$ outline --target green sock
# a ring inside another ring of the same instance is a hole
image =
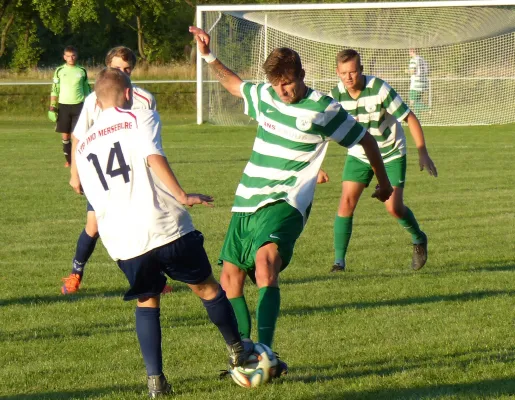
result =
[[[247,304],[244,296],[234,298],[229,300],[232,306],[237,320],[239,333],[242,339],[250,338],[251,328],[251,319]]]
[[[259,297],[257,306],[257,310],[258,342],[262,343],[271,348],[277,319],[279,314],[280,304],[280,291],[278,287],[263,287],[259,289]]]
[[[406,211],[403,218],[398,219],[399,224],[408,232],[411,234],[413,244],[420,244],[426,242],[426,236],[420,228],[418,223],[414,215],[410,209],[406,206]]]
[[[350,240],[352,234],[353,216],[347,217],[341,217],[337,215],[335,219],[334,226],[334,239],[335,261],[337,263],[344,262],[347,250]]]

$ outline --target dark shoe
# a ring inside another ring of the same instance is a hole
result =
[[[229,352],[229,364],[231,368],[233,368],[244,365],[245,363],[253,352],[254,348],[254,343],[249,339],[243,339],[243,340],[232,345],[226,345]]]
[[[419,270],[426,264],[428,256],[427,247],[427,242],[428,244],[427,237],[426,238],[425,242],[424,242],[420,244],[414,244],[413,246],[413,250],[412,263],[411,265],[412,269],[416,271]]]
[[[344,263],[344,265],[336,264],[334,264],[331,269],[330,271],[331,273],[338,272],[345,272],[346,267]]]
[[[148,375],[148,379],[147,383],[149,392],[149,398],[155,398],[159,396],[166,395],[173,393],[172,386],[168,383],[164,374],[159,375],[149,376]]]
[[[288,374],[288,366],[285,362],[280,359],[278,354],[276,353],[275,353],[277,360],[277,365],[274,369],[270,371],[270,376],[272,379],[277,378],[284,376]]]

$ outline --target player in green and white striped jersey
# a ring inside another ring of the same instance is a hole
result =
[[[429,66],[426,60],[417,53],[416,49],[411,48],[409,51],[410,58],[408,70],[410,77],[410,86],[409,95],[410,105],[413,109],[415,113],[428,110],[429,106],[425,104],[422,99],[425,92],[428,92],[430,83],[429,80]]]
[[[234,308],[242,338],[250,336],[250,316],[243,292],[244,281],[248,273],[254,277],[260,293],[257,308],[258,341],[271,347],[280,303],[278,273],[287,266],[292,256],[294,245],[306,222],[313,199],[318,172],[326,152],[328,141],[334,141],[349,148],[358,143],[362,146],[379,181],[379,187],[374,195],[384,202],[390,197],[391,189],[376,141],[336,102],[329,97],[307,87],[304,82],[304,72],[298,53],[288,48],[274,49],[264,64],[264,71],[270,83],[256,84],[244,82],[210,53],[209,44],[210,37],[199,28],[189,27],[194,35],[200,52],[223,86],[233,95],[244,99],[246,114],[257,120],[259,124],[252,154],[238,186],[232,210],[233,214],[220,257],[223,266],[221,282]],[[286,365],[282,363],[277,375],[286,372]]]
[[[341,81],[331,92],[331,96],[339,102],[347,112],[354,116],[361,126],[368,130],[376,140],[380,149],[389,179],[394,188],[393,194],[385,203],[387,211],[411,234],[414,247],[412,262],[412,269],[417,270],[423,267],[427,260],[427,238],[410,209],[403,204],[403,191],[406,173],[406,138],[400,122],[406,121],[418,150],[420,170],[426,169],[433,176],[437,177],[437,170],[427,151],[423,131],[418,119],[390,85],[377,77],[364,75],[359,54],[354,50],[348,49],[338,53],[336,59],[337,73]],[[368,186],[373,176],[373,171],[369,164],[362,147],[358,145],[350,149],[345,163],[342,181],[342,193],[334,228],[335,263],[331,271],[333,272],[345,270],[345,258],[352,231],[353,214],[363,190]]]

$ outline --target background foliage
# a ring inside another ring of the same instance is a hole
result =
[[[86,65],[101,65],[107,49],[122,44],[137,50],[140,60],[145,63],[160,64],[189,59],[191,54],[191,38],[186,27],[194,23],[195,9],[196,5],[209,4],[232,4],[327,3],[346,2],[341,0],[288,0],[284,1],[272,0],[237,1],[231,0],[216,1],[210,0],[0,0],[0,68],[8,68],[18,71],[22,71],[39,67],[52,67],[61,63],[63,47],[70,44],[79,48],[81,62]]]

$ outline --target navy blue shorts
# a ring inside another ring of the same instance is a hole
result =
[[[95,211],[93,207],[89,201],[87,201],[87,212],[92,211],[94,212]]]
[[[166,283],[166,278],[164,274],[175,280],[189,284],[198,284],[206,280],[212,273],[211,266],[203,245],[205,239],[200,231],[193,231],[172,242],[157,248],[137,257],[127,260],[118,260],[117,264],[126,276],[131,288],[124,294],[124,300],[131,300],[143,297],[154,297],[160,295]]]

